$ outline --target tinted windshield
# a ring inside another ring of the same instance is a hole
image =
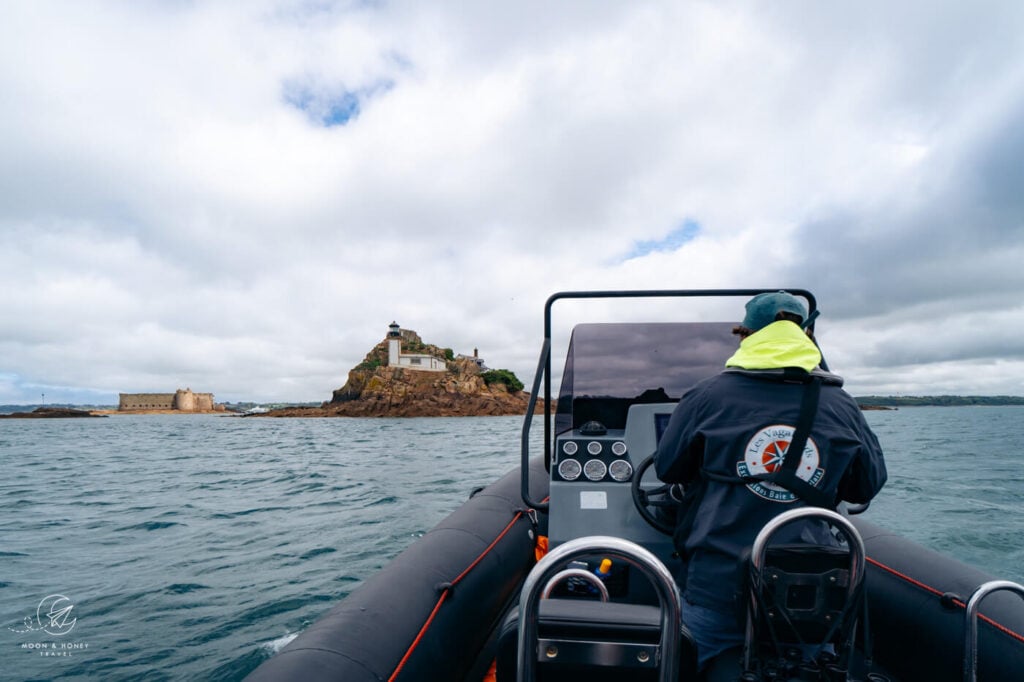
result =
[[[607,428],[624,428],[629,404],[675,401],[689,388],[699,381],[720,372],[738,346],[738,338],[730,334],[734,323],[591,323],[574,326],[570,341],[556,415],[556,434],[591,420],[601,421]]]

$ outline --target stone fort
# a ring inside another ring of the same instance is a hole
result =
[[[213,411],[222,408],[214,403],[212,393],[193,393],[190,388],[179,389],[174,393],[139,393],[135,394],[119,393],[119,411],[147,410],[174,410],[186,412],[196,412]]]

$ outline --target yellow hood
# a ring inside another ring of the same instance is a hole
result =
[[[726,367],[736,367],[744,369],[775,369],[787,367],[797,367],[809,372],[820,364],[821,354],[813,342],[799,326],[789,321],[781,320],[768,325],[741,341],[739,349],[726,363]]]

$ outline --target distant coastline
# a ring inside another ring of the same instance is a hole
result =
[[[154,415],[158,414],[177,415],[192,415],[201,414],[230,415],[235,413],[229,410],[220,409],[216,410],[187,411],[164,409],[157,409],[122,411],[115,406],[103,405],[41,405],[31,404],[29,405],[0,405],[0,418],[58,418],[99,417],[133,415]]]
[[[854,397],[862,409],[871,409],[901,407],[928,406],[1017,406],[1024,405],[1024,396],[968,396],[950,395],[928,396],[872,396]]]
[[[159,414],[176,415],[186,415],[213,414],[228,415],[233,413],[224,409],[202,410],[193,410],[187,411],[175,409],[141,409],[123,410],[112,408],[110,409],[95,409],[91,411],[98,415],[112,415],[116,416],[131,415],[155,415]]]

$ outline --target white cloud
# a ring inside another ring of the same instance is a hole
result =
[[[539,353],[542,305],[551,292],[568,289],[800,286],[817,291],[824,314],[818,325],[828,356],[860,392],[930,392],[931,385],[956,386],[958,392],[1021,393],[1020,258],[1024,253],[1019,120],[1024,105],[1023,10],[1008,1],[965,10],[923,4],[751,8],[743,3],[490,3],[286,3],[27,3],[8,8],[0,36],[0,314],[6,325],[0,344],[0,402],[34,401],[40,385],[56,392],[167,390],[186,385],[229,399],[325,400],[393,320],[461,353],[477,347],[492,366],[513,368],[528,383]],[[695,234],[677,232],[689,221],[700,226]],[[931,328],[977,331],[935,335]],[[714,314],[738,316],[739,304]]]

